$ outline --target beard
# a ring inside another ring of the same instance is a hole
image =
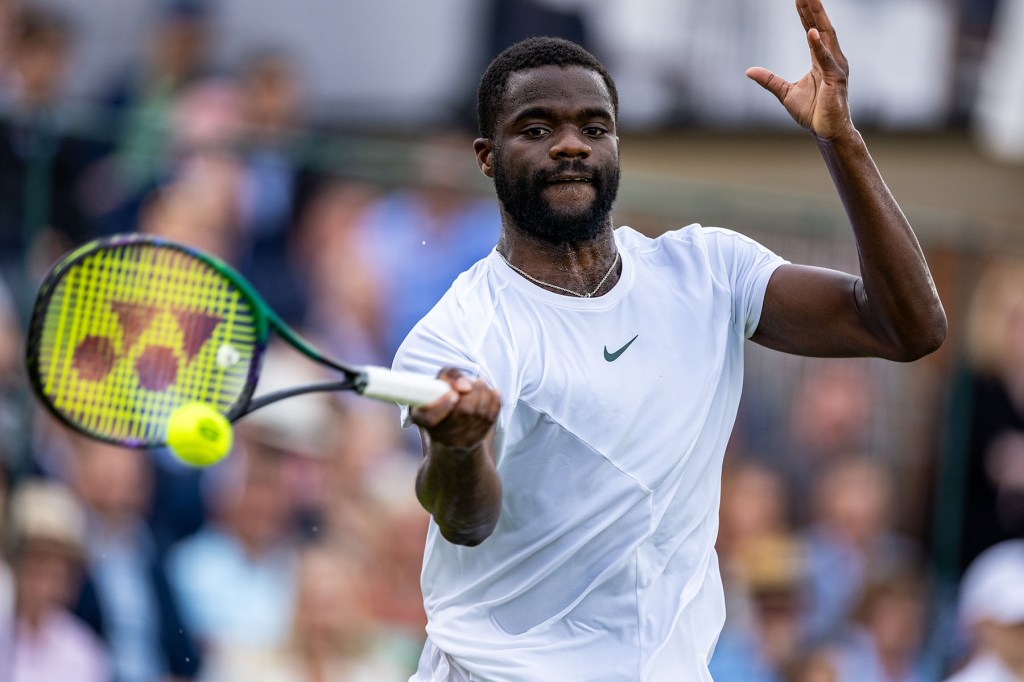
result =
[[[494,163],[495,192],[505,211],[519,229],[533,237],[554,244],[576,243],[590,241],[599,236],[606,226],[616,197],[620,178],[620,168],[617,162],[610,173],[588,166],[581,160],[568,160],[561,163],[552,170],[514,177],[505,172],[504,164]],[[574,211],[556,210],[543,196],[543,192],[553,177],[565,173],[586,173],[590,175],[590,185],[594,188],[595,198],[587,205],[580,204]]]

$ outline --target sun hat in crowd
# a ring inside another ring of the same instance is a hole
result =
[[[972,562],[966,571],[961,585],[960,606],[961,617],[967,625],[972,626],[984,621],[991,621],[1006,625],[1024,623],[1024,540],[1010,540],[995,545],[987,549]]]

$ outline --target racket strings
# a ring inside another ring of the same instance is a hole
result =
[[[180,404],[200,400],[226,413],[246,390],[250,364],[259,340],[252,306],[229,279],[209,264],[182,251],[159,244],[139,243],[105,247],[89,254],[70,266],[55,286],[45,311],[39,343],[39,365],[42,390],[55,408],[85,430],[108,440],[143,443],[163,442],[167,415]]]

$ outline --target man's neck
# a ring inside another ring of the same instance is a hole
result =
[[[510,265],[542,283],[582,294],[591,292],[600,284],[597,295],[610,289],[618,279],[617,249],[610,224],[597,238],[583,242],[548,242],[505,224],[496,249]]]

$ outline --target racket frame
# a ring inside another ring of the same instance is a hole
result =
[[[220,259],[184,245],[155,236],[138,233],[123,233],[95,240],[73,250],[58,260],[46,275],[40,285],[28,327],[25,358],[31,386],[49,412],[62,423],[79,432],[105,442],[136,448],[162,448],[166,443],[137,439],[114,438],[89,430],[66,415],[54,405],[44,389],[41,373],[39,351],[49,303],[65,276],[84,259],[100,251],[135,246],[152,246],[173,250],[200,261],[228,280],[238,291],[251,309],[255,337],[245,383],[237,397],[223,415],[230,421],[234,422],[257,409],[282,399],[311,392],[350,390],[362,393],[369,381],[367,372],[334,359],[319,351],[285,323],[244,277]],[[271,331],[305,356],[342,374],[345,379],[302,385],[254,397]]]

